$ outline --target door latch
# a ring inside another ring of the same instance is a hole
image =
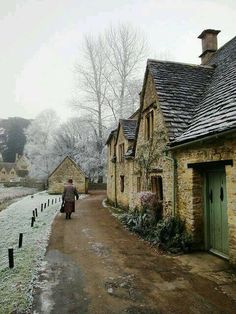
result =
[[[221,187],[220,192],[220,198],[222,202],[224,198],[224,192],[223,187]]]

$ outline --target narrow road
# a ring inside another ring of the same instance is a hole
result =
[[[135,314],[174,313],[236,313],[236,276],[225,261],[208,254],[193,254],[176,257],[161,254],[146,243],[127,231],[110,213],[107,209],[102,207],[102,201],[105,197],[105,191],[94,191],[88,198],[79,200],[76,212],[71,220],[65,220],[64,215],[60,214],[55,219],[44,263],[40,273],[39,282],[34,292],[33,313],[61,314],[68,313],[78,314],[89,313],[93,314],[130,313]]]

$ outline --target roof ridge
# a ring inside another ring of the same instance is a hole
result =
[[[136,121],[136,119],[131,119],[127,118],[129,119],[119,119],[119,121]]]
[[[176,64],[189,66],[194,67],[203,68],[214,69],[214,67],[210,65],[193,64],[189,63],[179,62],[175,61],[161,60],[154,59],[149,58],[147,59],[147,63],[150,62],[163,63],[167,63]]]

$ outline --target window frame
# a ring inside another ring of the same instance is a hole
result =
[[[123,162],[124,161],[124,157],[125,147],[124,148],[125,144],[124,143],[120,143],[118,147],[119,158],[119,162]]]
[[[146,140],[150,140],[153,136],[154,126],[154,111],[152,110],[148,112],[145,116],[145,138]]]

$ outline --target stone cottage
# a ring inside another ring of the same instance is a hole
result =
[[[133,167],[129,167],[130,172],[125,171],[126,176],[132,176],[132,184],[128,186],[129,191],[124,191],[128,196],[127,207],[132,208],[138,204],[139,198],[138,191],[142,190],[146,178],[138,160],[145,151],[145,147],[155,148],[155,159],[146,172],[148,176],[148,189],[156,193],[162,204],[163,214],[169,212],[175,215],[179,215],[186,223],[186,227],[193,236],[194,242],[197,248],[208,250],[229,259],[231,263],[236,264],[236,167],[236,37],[217,50],[217,30],[207,29],[198,36],[202,41],[201,65],[195,65],[175,62],[148,60],[140,100],[140,107],[133,149],[129,156],[132,160]],[[117,203],[123,204],[123,199],[116,193]],[[115,145],[115,156],[118,157],[118,147]],[[108,198],[114,199],[112,194],[108,192]],[[108,146],[112,143],[111,139]]]
[[[132,188],[133,182],[132,183],[133,175],[132,177],[133,169],[133,160],[132,155],[136,129],[137,123],[137,119],[121,119],[119,122],[118,129],[112,132],[109,138],[108,137],[107,145],[109,145],[109,150],[108,154],[111,161],[108,166],[108,173],[107,184],[109,199],[113,201],[116,205],[118,200],[119,206],[127,208],[129,205],[129,192]]]
[[[29,165],[26,157],[16,154],[16,158],[14,163],[10,162],[6,162],[0,161],[0,182],[19,182],[23,180],[28,176],[29,170]]]
[[[79,166],[71,157],[67,156],[62,160],[62,161],[49,176],[48,179],[48,190],[49,194],[60,194],[64,191],[64,186],[68,179],[72,179],[74,184],[76,187],[79,193],[87,193],[88,191],[88,179],[85,174]]]

